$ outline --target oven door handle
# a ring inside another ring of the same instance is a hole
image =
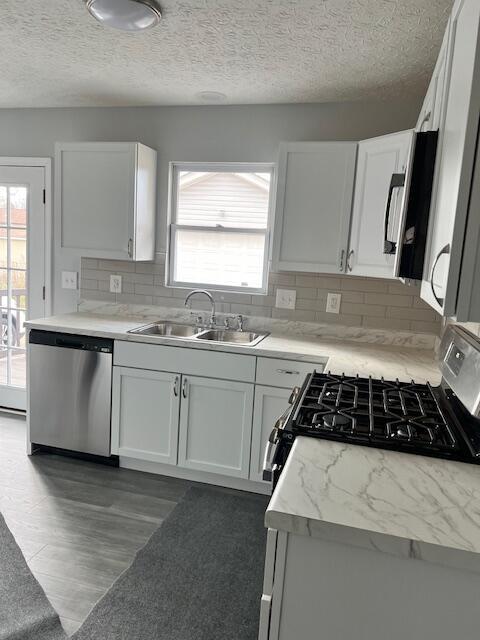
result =
[[[300,393],[300,387],[294,387],[288,401],[288,406],[282,414],[277,420],[274,427],[270,433],[265,449],[264,456],[262,476],[265,481],[271,482],[273,469],[272,460],[272,454],[279,440],[279,431],[283,429],[289,418],[291,413],[294,409],[294,405]]]
[[[272,454],[278,441],[278,431],[277,427],[274,427],[269,436],[265,450],[264,455],[262,476],[264,481],[272,482]]]

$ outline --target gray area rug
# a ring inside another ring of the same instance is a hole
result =
[[[80,640],[256,640],[258,636],[259,608],[261,595],[266,536],[263,521],[268,499],[263,496],[213,488],[189,488],[185,496],[137,555],[132,565],[119,578],[109,591],[98,603],[73,639]]]
[[[133,563],[119,578],[94,608],[80,629],[73,635],[74,640],[257,640],[266,536],[263,521],[268,499],[263,496],[215,488],[192,487],[139,553]],[[58,617],[32,573],[4,520],[0,514],[0,640],[68,640]]]
[[[67,636],[63,630],[58,616],[50,604],[41,587],[29,569],[20,549],[8,528],[2,515],[0,513],[0,640],[66,640]]]

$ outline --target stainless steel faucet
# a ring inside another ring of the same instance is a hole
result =
[[[186,297],[185,302],[186,307],[190,308],[190,301],[191,297],[197,294],[202,294],[208,297],[211,304],[211,314],[209,324],[210,328],[215,327],[216,323],[215,302],[211,294],[207,290],[201,289],[195,289],[189,293]]]

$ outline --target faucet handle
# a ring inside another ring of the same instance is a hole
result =
[[[243,326],[244,320],[242,315],[240,314],[239,313],[236,317],[238,325],[238,329],[239,331],[243,331],[244,327]]]

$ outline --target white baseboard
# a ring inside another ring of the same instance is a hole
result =
[[[119,461],[121,467],[139,471],[162,475],[209,484],[267,495],[271,494],[271,485],[268,483],[263,483],[211,473],[191,470],[171,465],[141,460],[124,456],[120,456]]]

